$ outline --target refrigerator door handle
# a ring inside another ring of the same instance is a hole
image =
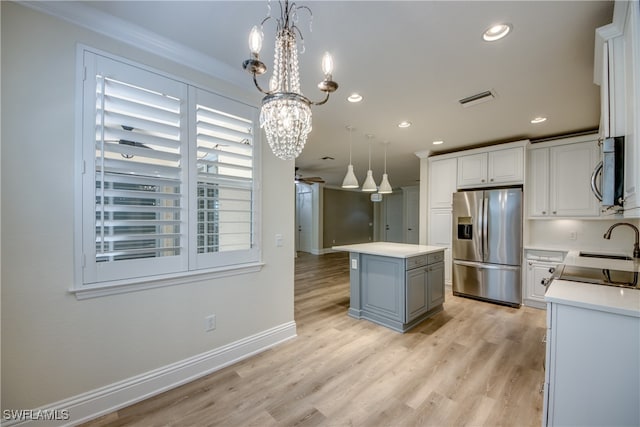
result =
[[[520,269],[520,266],[516,266],[495,264],[488,264],[477,262],[454,260],[453,263],[458,265],[472,267],[481,269],[496,270],[507,270],[516,271]]]
[[[482,242],[483,260],[486,260],[488,257],[488,225],[489,221],[488,214],[489,200],[486,196],[483,199],[483,213],[482,218],[483,216],[482,235]]]

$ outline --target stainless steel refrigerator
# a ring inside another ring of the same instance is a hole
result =
[[[453,227],[452,246],[453,268],[453,294],[470,297],[518,307],[521,303],[522,216],[522,190],[518,188],[458,192],[453,194]]]

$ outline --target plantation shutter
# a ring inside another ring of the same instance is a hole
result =
[[[203,268],[258,260],[255,236],[255,180],[254,123],[256,123],[257,109],[202,90],[193,88],[191,93],[194,100],[193,112],[196,141],[195,178],[197,185],[195,232],[196,239],[194,268]]]
[[[94,176],[93,188],[94,253],[84,254],[93,258],[88,263],[86,282],[96,282],[176,272],[185,270],[188,253],[184,195],[186,158],[186,85],[142,69],[89,53],[84,95],[95,99],[93,115],[95,123],[86,123],[85,149],[90,150],[88,141],[95,141],[92,167],[85,174]],[[89,185],[88,178],[83,182]]]

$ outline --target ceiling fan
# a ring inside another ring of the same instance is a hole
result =
[[[298,174],[298,171],[299,167],[295,167],[295,182],[300,182],[308,184],[321,183],[325,183],[325,181],[323,178],[315,176],[316,177],[303,177],[302,175]]]

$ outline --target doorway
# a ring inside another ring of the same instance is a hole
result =
[[[312,233],[313,223],[312,225],[313,211],[312,207],[313,199],[313,194],[310,186],[303,184],[296,184],[296,213],[295,217],[296,225],[296,251],[312,253]]]
[[[400,243],[404,242],[403,217],[403,196],[400,191],[384,196],[383,211],[384,229],[383,240],[387,242],[395,242]]]

